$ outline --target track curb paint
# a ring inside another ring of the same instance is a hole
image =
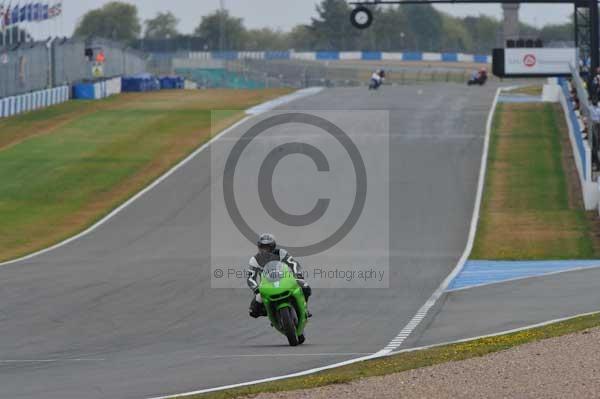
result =
[[[536,275],[517,277],[499,281],[495,281],[486,283],[482,283],[468,286],[446,290],[446,293],[450,293],[464,291],[476,288],[513,282],[524,280],[544,278],[566,273],[575,272],[579,272],[599,269],[600,265],[596,266],[578,267],[557,271]]]

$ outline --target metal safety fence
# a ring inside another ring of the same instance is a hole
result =
[[[68,85],[83,81],[89,81],[101,78],[136,74],[146,72],[147,59],[144,53],[126,47],[119,43],[103,39],[95,38],[86,40],[80,39],[53,39],[47,42],[21,43],[17,46],[0,48],[0,98],[18,95],[64,85]],[[89,55],[102,52],[104,59],[100,69],[94,70],[95,60]]]

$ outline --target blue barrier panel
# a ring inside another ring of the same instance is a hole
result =
[[[213,51],[215,52],[211,52],[211,56],[213,59],[230,60],[236,60],[240,57],[237,51]]]
[[[488,63],[488,56],[486,55],[474,55],[474,62],[477,63]]]
[[[266,51],[265,54],[264,58],[268,60],[288,60],[291,58],[290,53],[291,52],[285,51]]]
[[[160,90],[160,80],[149,74],[142,74],[140,75],[130,76],[122,78],[122,92],[143,92],[156,90]]]
[[[405,61],[422,61],[423,59],[423,54],[420,52],[406,52],[402,53],[402,60]]]
[[[338,60],[340,59],[339,52],[337,51],[320,51],[316,52],[316,59],[319,60]]]
[[[5,101],[4,99],[0,99],[0,118],[1,118],[5,117],[5,113],[4,108]]]
[[[445,62],[458,62],[458,54],[456,53],[442,53],[442,61]]]
[[[382,60],[382,53],[380,52],[375,52],[363,51],[361,57],[362,60]]]
[[[586,156],[583,141],[582,135],[577,132],[578,126],[579,126],[576,114],[575,114],[573,105],[571,101],[571,98],[566,79],[562,78],[559,78],[559,83],[562,88],[564,96],[565,96],[568,109],[568,116],[573,127],[576,142],[578,151],[581,159],[581,163],[583,174],[583,179],[586,180],[587,179],[586,172]]]
[[[174,76],[170,77],[167,76],[159,78],[160,86],[160,90],[167,89],[182,89],[184,85],[184,81],[182,77]]]
[[[94,84],[88,83],[84,83],[86,84],[78,84],[73,86],[73,94],[72,94],[74,99],[82,99],[91,100],[95,98],[95,95]]]

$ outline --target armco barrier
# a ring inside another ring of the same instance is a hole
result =
[[[559,81],[561,88],[559,99],[564,112],[569,132],[569,136],[577,170],[580,180],[584,204],[586,210],[597,209],[600,200],[598,188],[598,183],[593,181],[591,161],[591,149],[588,142],[583,140],[582,133],[582,125],[579,118],[574,109],[567,80],[561,79]],[[575,73],[573,76],[573,82],[580,79]],[[580,97],[580,99],[586,100],[587,92],[584,97]],[[584,107],[584,102],[582,101],[580,106]]]
[[[336,51],[301,52],[285,51],[246,51],[242,52],[230,51],[220,52],[216,51],[214,52],[192,52],[188,53],[188,58],[196,60],[239,60],[243,59],[274,60],[303,60],[316,61],[357,60],[364,60],[368,61],[377,60],[425,61],[434,62],[458,62],[481,63],[492,63],[491,56],[454,53],[410,52],[389,52],[367,51],[344,52]]]
[[[8,117],[57,104],[65,102],[69,100],[69,86],[61,86],[52,89],[48,89],[0,99],[0,118]]]

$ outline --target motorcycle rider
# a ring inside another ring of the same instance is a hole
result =
[[[385,78],[385,71],[382,69],[378,70],[376,70],[371,77],[371,87],[376,90],[380,87],[383,82]]]
[[[306,300],[311,296],[312,290],[303,278],[300,265],[285,249],[277,248],[275,238],[272,234],[266,233],[260,235],[257,242],[258,253],[250,259],[249,264],[247,282],[254,295],[249,308],[249,315],[254,318],[267,315],[266,311],[258,290],[260,276],[266,264],[272,261],[280,261],[284,263],[291,269],[295,276],[298,283],[302,289]],[[313,316],[307,309],[308,317]]]
[[[485,83],[486,82],[488,77],[487,74],[487,69],[486,67],[482,67],[480,70],[479,75],[479,80],[481,83]]]

